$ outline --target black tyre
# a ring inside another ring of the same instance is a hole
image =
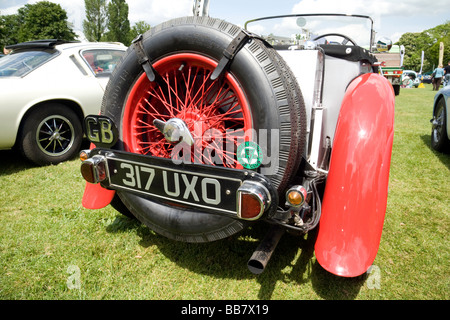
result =
[[[135,219],[134,215],[129,211],[128,207],[125,206],[119,197],[117,193],[116,193],[113,198],[110,204],[114,209],[123,215],[129,218],[134,219]]]
[[[195,123],[202,122],[201,133],[205,134],[205,129],[213,129],[225,135],[225,130],[243,131],[249,129],[257,130],[266,129],[268,137],[259,137],[258,143],[263,147],[263,153],[273,160],[257,169],[269,178],[281,194],[298,168],[300,159],[304,149],[306,121],[303,99],[293,74],[275,50],[259,39],[253,39],[241,49],[222,78],[212,82],[210,76],[221,58],[224,50],[239,32],[240,28],[221,20],[204,17],[187,17],[170,21],[154,27],[143,36],[143,46],[161,80],[159,83],[149,81],[140,64],[133,46],[129,48],[121,63],[115,70],[106,90],[102,105],[102,113],[112,119],[119,129],[120,138],[116,148],[132,152],[169,158],[173,147],[153,125],[153,120],[158,119],[165,121],[172,118],[182,118],[194,135]],[[172,207],[125,192],[118,192],[121,200],[137,218],[158,233],[173,239],[189,242],[208,242],[227,237],[241,230],[248,224],[244,221],[200,212],[194,212],[178,206]],[[219,148],[209,151],[210,156],[199,159],[205,164],[240,168],[235,154],[219,154]],[[228,160],[217,164],[212,154]],[[200,138],[202,152],[213,144],[205,146]],[[194,153],[192,160],[197,161]]]
[[[438,100],[438,101],[434,110],[433,118],[432,123],[431,142],[432,148],[440,152],[448,152],[450,149],[450,142],[448,138],[447,127],[447,111],[445,108],[445,104],[443,98]]]
[[[82,126],[76,113],[66,106],[58,103],[50,103],[40,106],[29,113],[24,121],[19,138],[20,148],[26,158],[38,165],[43,165],[56,164],[74,158],[79,151],[82,141]]]
[[[393,85],[393,87],[395,95],[396,96],[400,94],[400,90],[401,86],[399,85]]]

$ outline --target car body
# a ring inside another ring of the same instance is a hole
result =
[[[328,271],[343,278],[362,275],[372,264],[378,251],[386,210],[389,174],[393,137],[395,93],[390,82],[378,72],[380,64],[368,48],[373,48],[373,21],[369,16],[334,14],[298,14],[254,19],[247,22],[244,29],[222,20],[205,16],[174,19],[137,37],[107,86],[100,115],[89,115],[84,122],[93,148],[82,152],[81,174],[87,182],[82,202],[85,208],[98,209],[120,201],[132,215],[156,232],[174,240],[190,242],[219,241],[257,222],[267,222],[271,229],[248,261],[249,270],[257,274],[263,271],[283,233],[288,232],[301,236],[318,227],[315,253],[318,263]]]
[[[429,74],[424,74],[422,80],[423,83],[431,84],[432,82],[432,80],[431,73],[427,73]]]
[[[413,82],[412,87],[413,85],[416,89],[420,84],[420,78],[416,72],[412,70],[403,70],[401,81],[403,85],[408,86],[409,79],[411,79]],[[407,78],[408,76],[408,80]]]
[[[433,108],[432,113],[433,117],[431,120],[432,127],[431,138],[431,146],[436,150],[440,152],[445,152],[450,150],[450,121],[449,114],[450,92],[450,86],[446,86],[437,92],[434,98]]]
[[[0,149],[10,149],[16,146],[32,161],[41,165],[60,162],[72,157],[78,150],[82,134],[80,130],[83,117],[92,113],[98,113],[106,84],[113,69],[127,49],[121,44],[69,42],[57,40],[41,40],[7,46],[14,51],[0,60],[0,131]],[[46,121],[48,123],[54,120],[68,128],[67,136],[56,132],[57,128],[49,129],[47,136],[51,141],[42,136],[38,137],[36,132],[27,132],[23,130],[40,130]],[[50,111],[46,113],[45,119],[41,119],[44,110],[49,110],[50,105],[54,113],[54,118]],[[102,69],[99,63],[108,63]]]

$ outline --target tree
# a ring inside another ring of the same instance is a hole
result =
[[[130,23],[128,19],[128,5],[125,0],[111,0],[108,5],[108,31],[105,38],[109,41],[120,42],[128,46],[131,42],[130,35]]]
[[[85,10],[86,18],[83,22],[83,30],[84,34],[88,41],[100,41],[105,34],[108,20],[107,13],[107,7],[106,0],[85,0]]]
[[[10,15],[0,16],[0,54],[3,49],[6,45],[14,44],[19,42],[17,35],[17,32],[19,28],[18,19],[17,14]]]
[[[17,35],[18,42],[42,39],[53,39],[74,40],[76,39],[76,35],[73,30],[69,27],[67,13],[60,5],[47,1],[42,1],[35,4],[27,4],[18,10],[17,19],[18,26]]]
[[[150,24],[149,24],[144,21],[139,21],[135,23],[131,29],[130,34],[130,39],[133,39],[137,37],[138,35],[143,34],[151,28]]]
[[[409,69],[419,71],[421,62],[421,56],[423,50],[424,52],[424,62],[423,71],[430,71],[438,65],[439,49],[439,43],[444,42],[445,49],[444,54],[444,63],[450,60],[450,22],[445,23],[419,33],[406,33],[402,35],[397,44],[405,46],[405,54],[404,65],[405,69]]]

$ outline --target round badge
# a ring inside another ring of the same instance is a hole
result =
[[[237,151],[237,160],[244,168],[249,169],[256,169],[262,164],[263,156],[261,149],[257,143],[249,141],[246,141],[238,146]]]

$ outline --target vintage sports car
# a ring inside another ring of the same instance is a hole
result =
[[[0,150],[16,147],[31,161],[39,165],[55,164],[74,157],[79,153],[83,136],[82,123],[85,116],[99,111],[105,88],[113,69],[128,48],[120,44],[67,42],[56,40],[40,40],[7,46],[13,52],[0,59]]]
[[[431,144],[434,149],[441,152],[450,152],[450,121],[449,114],[450,92],[450,85],[448,85],[436,93],[434,100],[433,109],[433,117],[431,120],[432,125],[431,140]]]
[[[322,268],[342,277],[354,277],[365,273],[373,263],[379,247],[386,209],[390,163],[394,131],[394,92],[389,82],[377,72],[379,64],[370,50],[374,43],[371,17],[357,15],[308,14],[261,18],[247,22],[244,29],[225,21],[202,15],[175,19],[156,26],[135,40],[114,72],[106,89],[100,115],[87,116],[84,123],[93,148],[81,152],[81,172],[87,183],[82,202],[85,208],[97,209],[119,200],[132,215],[158,233],[174,240],[190,242],[208,242],[226,238],[255,223],[264,222],[270,227],[267,235],[249,259],[248,268],[257,274],[263,271],[280,238],[286,231],[301,236],[318,227],[315,255]]]

